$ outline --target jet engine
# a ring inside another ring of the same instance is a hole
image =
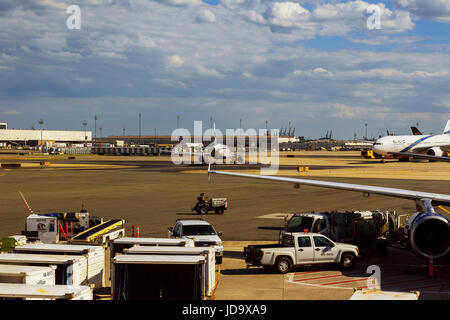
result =
[[[438,157],[443,156],[444,152],[438,147],[434,147],[427,150],[427,155],[438,156]]]
[[[446,256],[450,251],[450,226],[449,221],[442,216],[434,213],[418,213],[412,217],[408,223],[409,227],[409,236],[412,249],[416,254],[424,258],[428,258],[432,255],[433,258],[440,258]]]

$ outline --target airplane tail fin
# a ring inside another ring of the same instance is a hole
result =
[[[216,139],[216,134],[215,121],[213,125],[214,137],[214,145],[217,145],[217,140],[216,142],[217,137]]]
[[[449,119],[444,130],[444,134],[450,134],[450,119]]]
[[[414,126],[411,127],[411,128],[413,135],[422,135],[421,131]]]

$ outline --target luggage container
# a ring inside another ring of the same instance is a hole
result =
[[[33,285],[55,285],[55,274],[56,266],[53,265],[48,267],[42,266],[14,265],[0,264],[0,283],[19,283]]]
[[[201,256],[171,255],[153,255],[119,254],[112,260],[111,277],[111,284],[112,296],[114,300],[201,300],[205,298],[205,283],[204,279],[205,257]]]
[[[8,253],[6,254],[0,254],[0,265],[14,265],[37,266],[56,266],[55,273],[55,284],[68,285],[79,285],[87,282],[87,261],[86,257],[82,256],[47,255],[41,254],[30,254]]]
[[[47,254],[74,255],[85,256],[87,259],[87,284],[94,284],[96,289],[103,287],[105,283],[105,277],[104,273],[105,263],[105,249],[101,246],[75,245],[59,244],[30,244],[14,248],[14,252],[18,253],[39,254]]]
[[[191,247],[195,247],[193,239],[180,239],[158,238],[144,238],[126,237],[123,238],[116,239],[110,243],[110,255],[111,259],[115,257],[117,253],[123,253],[124,249],[133,247],[134,245],[147,246],[168,246]]]
[[[0,300],[93,300],[93,291],[91,287],[82,285],[33,285],[9,283],[0,283]]]
[[[188,247],[177,247],[135,246],[124,250],[124,254],[135,254],[158,255],[190,255],[197,256],[201,255],[205,256],[206,265],[205,270],[205,275],[204,275],[206,286],[206,295],[210,297],[212,296],[215,285],[216,278],[215,273],[215,252],[214,248]]]

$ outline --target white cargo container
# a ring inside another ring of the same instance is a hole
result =
[[[20,283],[32,285],[55,285],[55,274],[56,266],[53,265],[48,267],[42,266],[14,265],[0,264],[0,283]]]
[[[133,247],[134,245],[149,246],[168,246],[191,247],[195,247],[195,242],[191,239],[181,239],[159,238],[141,238],[129,237],[120,238],[116,239],[109,244],[111,244],[110,249],[110,255],[111,259],[115,257],[117,253],[123,253],[124,249]]]
[[[157,255],[189,255],[198,256],[203,255],[206,259],[205,275],[204,275],[206,286],[206,295],[211,297],[215,286],[216,275],[215,274],[215,252],[214,248],[208,247],[175,247],[153,246],[135,246],[124,250],[124,254],[134,254]]]
[[[83,256],[48,255],[42,254],[29,254],[8,253],[4,254],[0,254],[0,265],[14,265],[37,266],[56,266],[55,275],[55,284],[70,285],[78,285],[87,283],[87,258]]]
[[[19,253],[40,254],[44,253],[49,254],[74,255],[81,255],[87,257],[87,284],[94,284],[96,289],[104,286],[105,280],[104,270],[105,266],[105,249],[101,246],[77,245],[57,244],[28,244],[23,246],[17,247],[13,251]]]
[[[205,256],[167,255],[153,255],[119,254],[112,260],[111,279],[112,298],[115,300],[200,300],[205,299],[205,282],[204,278]]]
[[[93,300],[93,291],[91,287],[82,285],[33,285],[4,283],[0,283],[0,300],[4,299],[45,300],[55,300],[59,299],[66,300]]]

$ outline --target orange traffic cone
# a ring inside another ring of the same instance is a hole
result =
[[[139,229],[139,224],[137,224],[136,227],[136,236],[138,239],[140,234]]]
[[[132,237],[135,237],[134,226],[133,224],[132,227]]]
[[[433,258],[431,254],[430,256],[429,269],[428,273],[428,277],[430,278],[434,278],[435,276],[433,261]]]

